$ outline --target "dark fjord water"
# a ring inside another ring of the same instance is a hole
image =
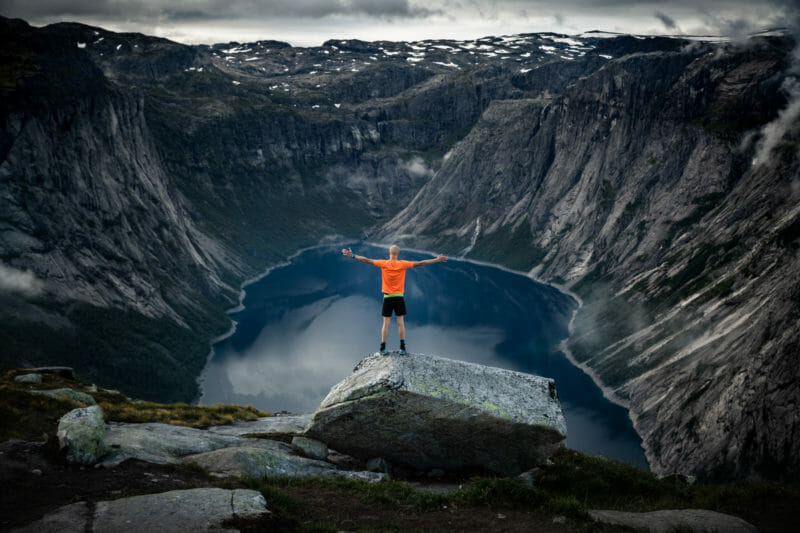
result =
[[[334,384],[344,378],[364,355],[378,350],[381,320],[380,269],[342,257],[339,248],[325,247],[305,251],[247,288],[244,309],[231,315],[238,325],[234,334],[213,346],[214,353],[202,375],[202,404],[222,403],[251,404],[266,411],[312,412]],[[589,454],[600,454],[646,467],[638,435],[634,431],[625,409],[607,401],[593,381],[555,349],[568,333],[568,323],[576,304],[573,300],[551,287],[501,269],[451,259],[446,263],[409,270],[406,277],[407,327],[406,339],[409,351],[469,361],[554,378],[568,423],[567,447]],[[362,245],[353,250],[359,255],[383,259],[388,255],[385,249]],[[399,345],[396,324],[393,317],[387,347],[395,351]],[[421,260],[431,256],[403,251],[400,259]]]

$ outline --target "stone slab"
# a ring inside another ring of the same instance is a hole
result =
[[[608,510],[590,510],[589,514],[597,522],[628,527],[653,533],[669,533],[675,531],[687,531],[733,533],[757,533],[757,528],[740,518],[708,510],[696,509],[682,509],[680,510],[665,510],[639,513]]]
[[[239,445],[247,440],[240,437],[215,433],[200,429],[159,423],[128,424],[124,423],[110,423],[106,432],[106,442],[113,448],[102,462],[102,466],[114,466],[127,459],[136,459],[157,464],[170,464],[179,463],[181,457],[211,451],[222,448]]]
[[[263,496],[258,491],[241,489],[230,490],[218,488],[199,488],[138,496],[110,501],[98,502],[96,506],[93,527],[94,533],[138,533],[146,531],[155,531],[168,533],[178,532],[233,531],[222,527],[223,522],[236,516],[252,517],[268,512]]]
[[[251,434],[267,435],[272,434],[302,434],[311,420],[313,414],[302,414],[300,415],[293,415],[264,417],[254,421],[243,421],[228,425],[214,426],[208,428],[209,432],[225,435],[240,436]]]

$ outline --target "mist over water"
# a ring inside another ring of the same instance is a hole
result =
[[[214,353],[201,378],[201,404],[225,403],[250,404],[267,411],[312,412],[334,384],[347,376],[361,357],[379,348],[381,320],[380,269],[342,257],[339,248],[329,247],[308,250],[247,288],[243,310],[231,315],[237,323],[236,333],[213,346]],[[555,380],[568,424],[567,447],[591,454],[599,454],[646,466],[638,435],[634,432],[626,410],[606,400],[597,386],[555,348],[568,333],[568,322],[577,303],[554,288],[503,270],[451,259],[445,263],[409,270],[406,277],[406,339],[409,351],[424,353],[541,375]],[[380,260],[388,256],[385,249],[362,245],[353,252]],[[396,323],[393,317],[386,348],[396,350],[399,345]],[[401,259],[420,260],[431,256],[401,251]]]

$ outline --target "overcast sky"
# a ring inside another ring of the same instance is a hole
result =
[[[22,18],[37,26],[60,21],[76,21],[116,31],[135,31],[192,44],[271,39],[286,41],[297,46],[316,46],[330,38],[357,38],[367,40],[417,40],[429,38],[473,39],[484,36],[546,31],[575,34],[595,29],[617,32],[644,34],[741,35],[777,26],[796,26],[800,13],[797,0],[665,0],[655,1],[615,0],[245,0],[0,0],[0,14],[7,17]]]

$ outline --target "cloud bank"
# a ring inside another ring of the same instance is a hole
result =
[[[318,45],[330,38],[360,38],[370,40],[411,40],[427,38],[448,38],[469,39],[489,35],[548,31],[573,34],[595,29],[627,33],[646,34],[672,33],[737,35],[787,23],[795,2],[790,0],[675,0],[664,2],[632,0],[496,0],[489,2],[474,0],[36,0],[0,0],[0,15],[25,19],[36,26],[61,21],[77,21],[119,31],[138,31],[189,43],[210,43],[236,40],[281,39],[296,45]]]
[[[36,277],[32,272],[19,270],[15,268],[0,263],[0,292],[7,292],[19,294],[26,297],[32,297],[37,296],[43,292],[44,286],[43,282]]]

